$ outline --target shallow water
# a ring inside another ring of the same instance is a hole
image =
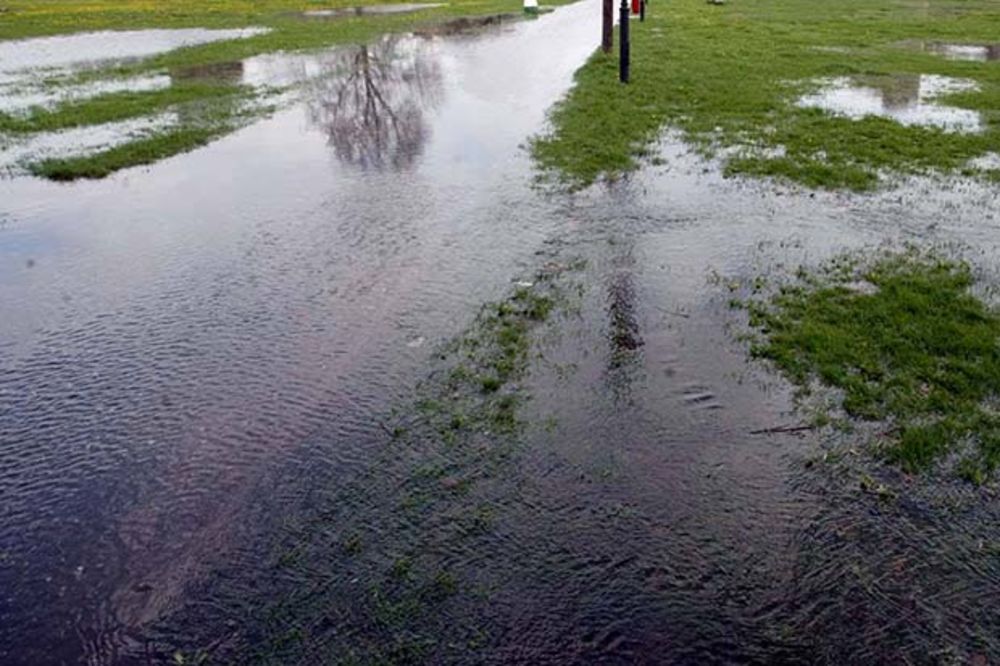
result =
[[[381,15],[408,13],[444,6],[444,3],[396,3],[398,4],[375,5],[318,10],[303,11],[303,16],[310,18],[338,18],[352,16]]]
[[[160,132],[177,123],[177,114],[167,113],[162,115],[70,129],[57,132],[37,134],[24,137],[11,138],[8,143],[0,146],[0,174],[7,177],[24,177],[24,164],[47,159],[71,157],[101,151]]]
[[[931,43],[923,46],[928,52],[941,55],[950,60],[982,62],[1000,61],[1000,44],[982,45]]]
[[[4,445],[0,481],[4,501],[0,545],[3,552],[0,654],[4,663],[114,662],[143,654],[142,626],[178,605],[216,565],[238,558],[262,498],[270,498],[271,514],[281,515],[282,492],[270,488],[280,471],[301,464],[302,479],[285,500],[298,501],[308,472],[332,474],[365,458],[366,446],[382,433],[372,418],[406,392],[431,346],[408,345],[417,338],[437,339],[460,327],[476,304],[505,288],[500,275],[530,258],[548,223],[543,211],[530,202],[516,218],[508,213],[516,202],[532,201],[527,160],[518,145],[537,128],[592,47],[592,7],[585,3],[479,41],[418,40],[424,60],[364,61],[362,46],[350,58],[361,92],[387,101],[373,108],[347,97],[342,106],[320,86],[307,102],[199,151],[102,181],[64,186],[26,178],[0,182],[2,207],[0,429]],[[339,138],[355,132],[367,142],[364,154],[338,149]],[[546,68],[535,68],[540,49],[561,46]],[[391,140],[376,129],[390,124]]]
[[[176,78],[191,77],[191,70],[143,76],[96,79],[82,83],[67,83],[66,79],[82,69],[102,67],[112,63],[148,57],[175,49],[222,40],[243,39],[267,32],[262,27],[228,30],[189,29],[159,30],[107,31],[18,40],[0,41],[0,112],[21,115],[30,113],[37,107],[50,108],[62,103],[80,102],[101,95],[125,92],[146,92],[168,88]],[[22,173],[25,163],[55,157],[77,156],[116,146],[164,127],[175,119],[173,113],[154,118],[142,118],[51,133],[40,133],[25,137],[6,137],[0,145],[0,171],[5,175]]]
[[[76,101],[100,95],[127,91],[140,92],[159,90],[169,87],[171,83],[170,77],[159,75],[101,80],[87,84],[50,87],[39,84],[16,84],[0,85],[0,112],[11,113],[23,113],[34,107],[51,107],[61,102]]]
[[[977,89],[974,81],[933,75],[900,75],[889,77],[868,77],[859,80],[841,77],[823,81],[819,91],[805,95],[797,101],[800,106],[818,108],[853,119],[875,116],[890,118],[904,125],[931,126],[954,132],[977,132],[983,129],[981,114],[977,111],[948,106],[936,100],[947,94]]]
[[[265,28],[249,28],[222,30],[194,28],[190,29],[163,29],[89,32],[48,37],[0,41],[0,83],[12,83],[39,70],[49,70],[96,64],[109,61],[144,58],[180,48],[217,41],[247,38],[267,32]]]
[[[411,627],[365,625],[355,614],[400,555],[453,574],[459,591],[411,623],[440,637],[433,656],[471,663],[894,663],[952,652],[959,660],[998,654],[992,604],[1000,588],[998,516],[988,496],[943,510],[932,491],[888,507],[858,490],[856,478],[838,479],[804,466],[824,443],[809,434],[761,435],[753,432],[797,421],[788,386],[747,361],[728,293],[713,275],[741,278],[816,262],[843,250],[912,241],[958,246],[991,280],[1000,275],[998,190],[966,181],[912,181],[891,192],[870,196],[827,194],[724,179],[670,138],[660,147],[666,162],[617,185],[570,196],[537,192],[522,142],[538,129],[599,36],[597,3],[587,1],[499,33],[463,40],[403,38],[271,65],[280,76],[303,82],[302,103],[191,154],[94,182],[63,186],[28,178],[0,181],[0,496],[0,657],[7,664],[170,662],[174,649],[207,650],[240,663],[262,663],[286,630],[307,630],[311,640],[283,663],[315,663]],[[587,266],[566,278],[585,286],[577,309],[543,332],[542,354],[525,384],[535,398],[523,410],[530,426],[504,470],[413,525],[399,509],[400,489],[422,458],[386,455],[388,413],[423,396],[416,386],[435,367],[437,344],[462,332],[485,300],[498,299],[544,264],[581,259]],[[347,562],[341,555],[345,538],[359,524],[378,536]],[[489,528],[456,538],[455,525],[485,506]],[[271,557],[291,536],[299,564],[289,568]]]

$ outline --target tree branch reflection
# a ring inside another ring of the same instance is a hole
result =
[[[324,130],[338,158],[347,163],[366,169],[385,169],[402,170],[411,167],[431,134],[423,112],[435,107],[441,99],[443,88],[441,71],[426,42],[396,37],[334,54],[328,67],[341,75],[314,79],[307,90],[307,105],[310,121]]]

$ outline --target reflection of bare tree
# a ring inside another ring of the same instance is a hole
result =
[[[423,112],[437,104],[443,90],[440,68],[427,51],[427,47],[410,40],[388,39],[371,46],[363,46],[336,54],[332,62],[323,64],[339,74],[315,79],[307,91],[310,120],[324,129],[338,157],[343,161],[366,168],[406,169],[420,153],[429,133]]]

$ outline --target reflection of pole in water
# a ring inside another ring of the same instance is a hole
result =
[[[903,109],[913,106],[919,102],[921,77],[917,75],[902,75],[890,77],[877,85],[881,93],[883,106],[888,110],[897,109]]]
[[[611,346],[612,366],[618,367],[628,360],[643,344],[635,311],[636,297],[633,273],[625,271],[616,274],[612,279],[608,289],[609,339]]]
[[[435,106],[441,94],[441,74],[439,66],[427,56],[426,49],[407,54],[401,52],[399,39],[388,39],[375,44],[339,53],[326,65],[329,70],[343,74],[318,79],[307,90],[310,119],[325,130],[338,157],[345,162],[367,168],[385,168],[402,169],[412,165],[430,134],[423,115],[424,109]]]
[[[639,351],[643,345],[637,313],[637,295],[632,267],[634,262],[630,245],[623,254],[614,260],[619,266],[608,284],[607,296],[608,304],[608,336],[610,348],[607,377],[608,384],[618,398],[626,396],[632,382]]]

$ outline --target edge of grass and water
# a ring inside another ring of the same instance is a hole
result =
[[[645,22],[631,21],[631,83],[619,84],[617,42],[611,55],[597,51],[576,74],[574,87],[550,114],[550,130],[533,141],[532,152],[543,174],[574,190],[599,180],[619,178],[653,156],[651,147],[667,127],[675,128],[705,157],[720,157],[726,176],[768,177],[794,182],[815,189],[873,190],[896,175],[955,173],[996,181],[997,168],[970,166],[970,160],[1000,150],[1000,70],[991,63],[957,62],[913,47],[911,42],[995,43],[1000,26],[1000,9],[984,0],[956,4],[943,0],[923,5],[884,0],[852,0],[819,4],[805,0],[734,1],[718,7],[700,0],[680,0],[668,3],[650,3]],[[834,77],[862,77],[892,86],[897,77],[914,77],[926,74],[972,79],[979,89],[943,96],[939,101],[981,113],[983,128],[979,133],[959,133],[872,116],[855,120],[796,105],[795,100]]]
[[[750,354],[765,361],[797,388],[800,404],[812,403],[812,427],[847,432],[854,445],[859,441],[878,459],[911,475],[941,473],[980,485],[995,481],[1000,455],[1000,311],[979,296],[983,291],[968,263],[932,251],[908,250],[845,254],[815,268],[800,268],[794,275],[771,281],[758,277],[750,285],[731,285],[730,290],[742,292],[729,303],[748,312]],[[835,448],[827,454],[840,457],[844,450]]]

